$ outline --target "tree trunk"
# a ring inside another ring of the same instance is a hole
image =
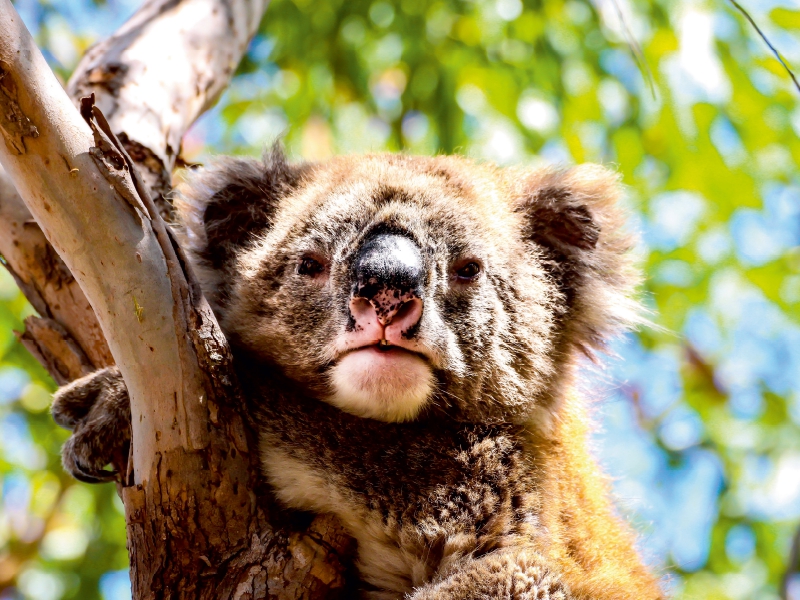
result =
[[[339,595],[344,591],[344,561],[352,544],[332,517],[317,517],[305,531],[283,527],[289,517],[274,506],[261,487],[254,442],[239,412],[240,403],[228,345],[161,217],[171,212],[165,197],[183,133],[224,88],[266,8],[262,0],[161,0],[148,3],[110,39],[89,51],[67,87],[74,99],[94,92],[96,105],[84,100],[80,114],[58,83],[8,0],[0,0],[0,160],[28,208],[7,184],[0,185],[0,250],[10,271],[41,316],[28,322],[22,341],[61,383],[115,360],[122,372],[131,397],[132,449],[120,490],[125,507],[134,598],[320,598]]]

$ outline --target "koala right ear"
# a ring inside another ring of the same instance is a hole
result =
[[[206,296],[213,305],[219,307],[226,303],[230,278],[226,271],[233,267],[236,255],[255,238],[269,228],[281,199],[298,187],[309,165],[288,165],[281,147],[276,144],[260,161],[252,158],[224,157],[216,160],[208,166],[189,173],[185,180],[176,188],[174,204],[178,217],[177,235],[190,260]]]
[[[602,349],[612,336],[645,321],[636,298],[640,275],[633,249],[637,238],[626,227],[626,213],[620,204],[621,189],[616,174],[600,166],[584,164],[565,170],[544,169],[533,172],[522,183],[522,194],[514,209],[523,215],[523,237],[534,244],[543,263],[562,295],[564,337],[589,355],[595,349]]]

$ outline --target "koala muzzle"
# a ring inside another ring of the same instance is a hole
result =
[[[422,291],[425,273],[422,254],[415,242],[402,235],[383,233],[368,238],[359,251],[353,268],[353,287],[350,310],[358,328],[369,329],[377,326],[381,333],[391,325],[391,329],[404,333],[417,324],[422,314]],[[387,335],[381,335],[379,339],[388,339]]]

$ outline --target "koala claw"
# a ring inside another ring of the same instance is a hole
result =
[[[80,431],[74,433],[65,443],[62,448],[62,463],[65,469],[73,475],[77,480],[87,483],[101,483],[115,480],[118,474],[117,469],[109,470],[95,467],[92,463],[104,460],[92,458],[98,456],[103,456],[102,452],[92,453],[93,447],[92,431]]]
[[[54,396],[51,410],[56,423],[74,432],[62,448],[62,461],[64,468],[78,480],[89,483],[100,483],[118,479],[119,474],[126,471],[128,451],[130,442],[130,407],[128,393],[119,371],[116,367],[110,367],[90,374],[59,389]],[[114,468],[110,470],[104,467],[110,463]]]

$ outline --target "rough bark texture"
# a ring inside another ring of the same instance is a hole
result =
[[[62,326],[54,319],[31,316],[24,320],[26,327],[23,333],[16,332],[19,340],[26,348],[48,371],[60,386],[82,376],[87,375],[93,371],[94,367],[86,355]]]
[[[111,362],[109,347],[120,367],[132,398],[133,440],[129,473],[120,487],[127,518],[134,598],[321,598],[344,594],[346,569],[342,560],[353,548],[333,519],[319,516],[307,527],[275,528],[274,523],[292,521],[272,504],[261,488],[254,443],[238,411],[238,394],[227,344],[159,215],[170,212],[163,200],[182,134],[227,82],[265,8],[263,1],[162,0],[148,3],[113,38],[89,51],[69,86],[76,96],[92,90],[110,118],[89,103],[82,104],[83,120],[56,81],[8,0],[0,2],[0,158],[28,207],[21,206],[8,185],[0,187],[0,249],[8,267],[42,318],[30,320],[21,340],[61,383]],[[144,168],[144,180],[136,175],[134,162]]]

